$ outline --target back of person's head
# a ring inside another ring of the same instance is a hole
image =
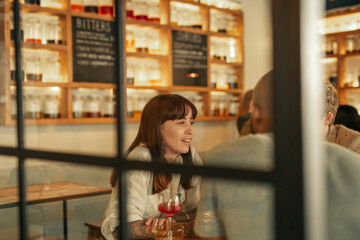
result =
[[[348,128],[352,129],[356,131],[359,131],[360,123],[360,119],[359,115],[357,111],[353,106],[347,105],[340,105],[338,108],[334,122],[334,124],[340,124]]]
[[[332,124],[335,118],[337,112],[338,106],[338,96],[336,88],[328,81],[326,81],[325,86],[325,94],[326,98],[325,107],[326,121],[326,125],[328,125]]]
[[[271,132],[272,130],[273,105],[273,87],[274,77],[273,70],[271,70],[262,77],[258,82],[255,87],[253,91],[252,104],[252,127],[254,133],[258,133]]]
[[[246,91],[244,95],[240,104],[241,112],[240,110],[240,115],[244,115],[249,113],[250,109],[250,105],[252,98],[253,92],[252,88],[251,90]]]

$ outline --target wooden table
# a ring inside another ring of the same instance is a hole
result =
[[[28,205],[46,203],[59,201],[63,201],[63,217],[64,235],[64,239],[67,239],[67,200],[76,199],[86,197],[97,196],[111,193],[111,188],[107,188],[64,181],[65,182],[55,182],[47,184],[30,185],[26,187],[26,197]],[[4,188],[0,189],[0,209],[15,207],[19,206],[18,188],[16,187],[14,188]]]

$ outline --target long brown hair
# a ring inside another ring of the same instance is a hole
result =
[[[141,120],[137,136],[136,137],[130,146],[127,152],[130,153],[135,148],[141,144],[144,144],[149,150],[151,154],[153,162],[157,162],[168,163],[164,156],[163,138],[160,129],[162,124],[169,120],[176,120],[185,118],[191,108],[192,114],[192,118],[195,119],[197,115],[197,110],[193,103],[181,96],[176,94],[162,94],[164,95],[159,95],[151,99],[145,106],[141,116]],[[172,178],[172,173],[154,173],[153,193],[158,193],[165,189],[166,189]],[[182,174],[180,181],[183,188],[187,190],[191,188],[191,182],[192,176],[183,176]],[[189,148],[189,153],[181,154],[184,165],[193,165],[191,150]],[[113,186],[114,186],[117,180],[118,174],[113,172],[110,181]]]

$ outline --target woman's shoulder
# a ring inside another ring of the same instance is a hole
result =
[[[151,161],[151,154],[149,150],[146,146],[137,146],[131,151],[127,157],[127,160],[131,160],[146,161]]]
[[[203,165],[203,162],[200,156],[192,145],[190,145],[190,151],[191,149],[192,158],[195,166],[196,165]]]

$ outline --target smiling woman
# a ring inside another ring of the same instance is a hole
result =
[[[195,150],[191,145],[191,141],[194,133],[192,125],[197,113],[197,109],[188,99],[176,94],[165,94],[154,97],[147,103],[142,113],[138,134],[129,149],[127,159],[132,160],[159,162],[192,165],[201,165],[203,164],[199,156]],[[144,239],[154,237],[155,225],[164,223],[164,218],[158,210],[158,206],[162,200],[162,195],[167,195],[180,194],[183,208],[182,212],[174,215],[173,219],[177,222],[186,222],[185,227],[185,231],[188,235],[192,235],[192,228],[197,204],[199,200],[200,182],[200,177],[196,176],[183,176],[178,174],[162,173],[155,173],[144,171],[129,171],[127,175],[128,202],[127,207],[127,215],[129,230],[132,239]],[[115,171],[110,179],[114,187],[102,227],[102,234],[108,239],[114,239],[117,235],[119,229],[117,189],[116,185],[118,176]]]

